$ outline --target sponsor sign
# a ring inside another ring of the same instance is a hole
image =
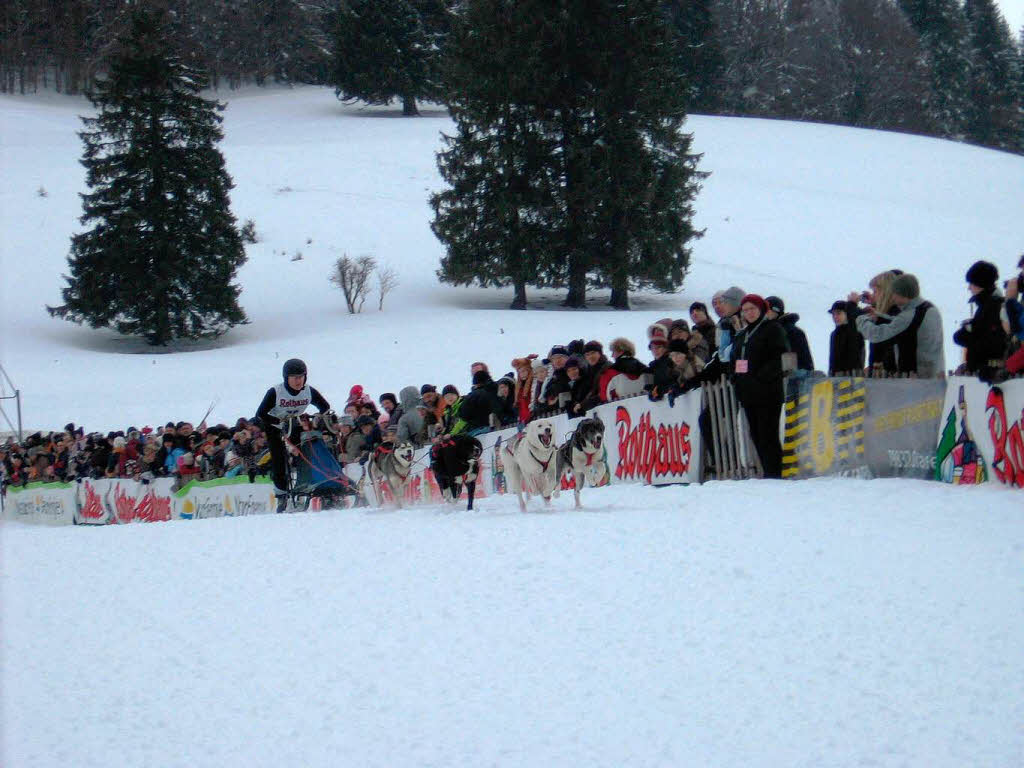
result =
[[[673,407],[665,400],[653,402],[644,397],[632,398],[599,406],[588,414],[600,418],[606,426],[605,444],[612,483],[637,482],[656,485],[662,484],[700,482],[700,443],[698,423],[701,407],[701,392],[696,390],[676,398]]]
[[[938,379],[869,379],[865,381],[867,393],[864,429],[865,459],[873,477],[907,477],[932,480],[935,476],[935,437],[942,414],[947,382]]]
[[[7,491],[7,498],[4,508],[5,518],[38,524],[55,525],[69,525],[73,523],[76,506],[76,489],[73,483],[43,483],[39,482],[20,486],[8,486]]]
[[[968,485],[989,482],[1024,489],[1024,380],[1012,380],[997,386],[990,386],[974,378],[956,377],[949,379],[938,432],[934,478],[947,483]]]
[[[226,477],[207,481],[193,481],[173,493],[173,519],[205,519],[218,517],[269,514],[276,512],[276,500],[274,496],[272,481],[266,477],[256,477],[254,483],[244,476]]]
[[[834,378],[802,381],[797,395],[786,401],[783,434],[783,478],[796,478],[831,476],[871,477],[871,472],[865,459],[865,421],[867,390],[863,378]]]

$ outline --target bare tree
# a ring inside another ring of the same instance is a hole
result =
[[[393,268],[389,267],[382,267],[377,269],[377,281],[379,298],[378,311],[382,310],[385,297],[389,293],[398,285],[399,281],[397,272]]]
[[[338,286],[343,293],[350,314],[360,313],[364,303],[370,286],[370,279],[376,267],[376,261],[372,256],[366,255],[353,259],[345,255],[337,260],[334,271],[329,280]]]

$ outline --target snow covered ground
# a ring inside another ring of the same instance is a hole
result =
[[[752,766],[1016,766],[1024,764],[1024,585],[1020,493],[902,481],[823,480],[651,488],[616,486],[585,493],[586,512],[571,512],[564,496],[549,513],[520,515],[512,499],[488,498],[471,514],[426,508],[396,513],[358,511],[64,530],[0,524],[0,766]],[[511,358],[574,338],[643,337],[644,326],[732,284],[784,298],[802,316],[819,364],[826,363],[830,303],[887,267],[915,271],[951,330],[967,311],[963,271],[977,257],[1010,267],[1024,246],[1020,218],[1024,158],[931,139],[786,122],[694,117],[689,124],[711,176],[697,202],[698,224],[707,228],[681,295],[639,295],[635,312],[556,312],[559,293],[531,293],[532,312],[507,312],[511,293],[439,286],[433,276],[442,250],[430,232],[427,194],[440,186],[432,155],[450,122],[441,111],[406,121],[394,110],[344,107],[326,89],[230,93],[224,144],[239,220],[252,218],[262,237],[239,275],[250,323],[213,345],[158,354],[136,342],[49,318],[42,306],[57,303],[83,184],[77,117],[88,105],[61,97],[0,98],[0,362],[23,393],[26,426],[52,430],[72,419],[92,431],[199,418],[214,397],[221,397],[212,422],[250,414],[288,356],[307,359],[313,383],[337,404],[357,381],[375,394],[426,381],[467,386],[469,363],[480,358],[502,373]],[[326,274],[340,254],[370,254],[400,270],[402,283],[380,311],[350,317]]]
[[[36,528],[10,523],[3,525],[3,765],[8,766],[724,766],[1019,766],[1024,758],[1024,589],[1021,578],[1024,537],[1017,494],[992,488],[956,488],[915,481],[721,482],[690,488],[610,487],[586,494],[587,511],[570,512],[566,496],[555,502],[556,514],[519,514],[512,498],[489,498],[473,513],[420,509],[398,513],[347,511],[99,528]]]

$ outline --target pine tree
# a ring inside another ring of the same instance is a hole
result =
[[[930,77],[930,96],[927,110],[930,118],[940,135],[951,138],[962,139],[966,129],[970,109],[968,97],[972,64],[965,15],[957,0],[900,0],[906,16],[919,35]]]
[[[680,74],[685,78],[689,95],[687,111],[711,112],[718,107],[723,73],[725,62],[719,43],[715,20],[712,11],[713,0],[664,0],[663,6],[670,22],[675,44],[680,47],[676,54],[680,69]]]
[[[99,81],[90,99],[99,113],[83,119],[84,164],[90,193],[84,194],[82,223],[93,227],[72,238],[68,285],[62,292],[65,305],[50,309],[51,314],[94,327],[111,327],[124,334],[142,336],[152,345],[165,345],[173,340],[215,337],[247,319],[237,300],[241,290],[231,282],[246,258],[228,198],[232,183],[216,144],[222,137],[220,112],[224,107],[199,96],[205,80],[197,71],[183,64],[170,41],[167,12],[140,4],[131,8],[125,30],[116,41],[105,79]]]
[[[971,74],[970,103],[966,127],[966,139],[980,144],[1013,151],[1024,149],[1021,140],[1022,121],[1019,106],[1018,81],[1018,54],[1008,25],[992,0],[967,0],[965,8],[973,57]]]
[[[439,158],[440,171],[451,188],[435,196],[435,232],[448,248],[439,274],[444,281],[516,285],[516,305],[524,304],[525,284],[566,287],[565,306],[583,307],[589,287],[612,287],[612,305],[627,308],[630,288],[647,287],[668,291],[680,286],[688,263],[687,243],[694,237],[691,203],[703,175],[696,170],[697,157],[689,153],[691,137],[681,131],[690,94],[680,61],[681,52],[660,0],[593,1],[589,0],[479,0],[469,3],[465,29],[457,35],[450,54],[454,63],[449,101],[458,129]]]
[[[556,238],[549,225],[557,218],[557,165],[549,162],[555,149],[540,128],[538,109],[527,100],[535,85],[533,65],[536,46],[531,46],[527,32],[532,12],[529,1],[483,0],[470,4],[465,17],[453,30],[447,77],[450,84],[449,109],[456,126],[456,134],[444,137],[445,149],[438,154],[438,168],[449,187],[430,198],[436,215],[431,228],[447,248],[438,273],[440,281],[458,285],[514,286],[513,309],[526,309],[526,285],[552,284],[551,274],[559,269],[558,264],[545,264]]]
[[[387,104],[396,98],[402,99],[404,116],[418,115],[417,99],[439,100],[444,96],[441,75],[443,41],[448,17],[442,0],[347,0],[338,9],[331,22],[333,48],[331,80],[339,97],[346,100],[361,100],[371,104]]]

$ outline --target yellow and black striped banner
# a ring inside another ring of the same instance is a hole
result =
[[[864,466],[864,428],[866,404],[866,390],[864,378],[824,379],[807,382],[801,389],[800,394],[786,401],[783,447],[783,478],[800,478],[839,474],[858,474]]]

